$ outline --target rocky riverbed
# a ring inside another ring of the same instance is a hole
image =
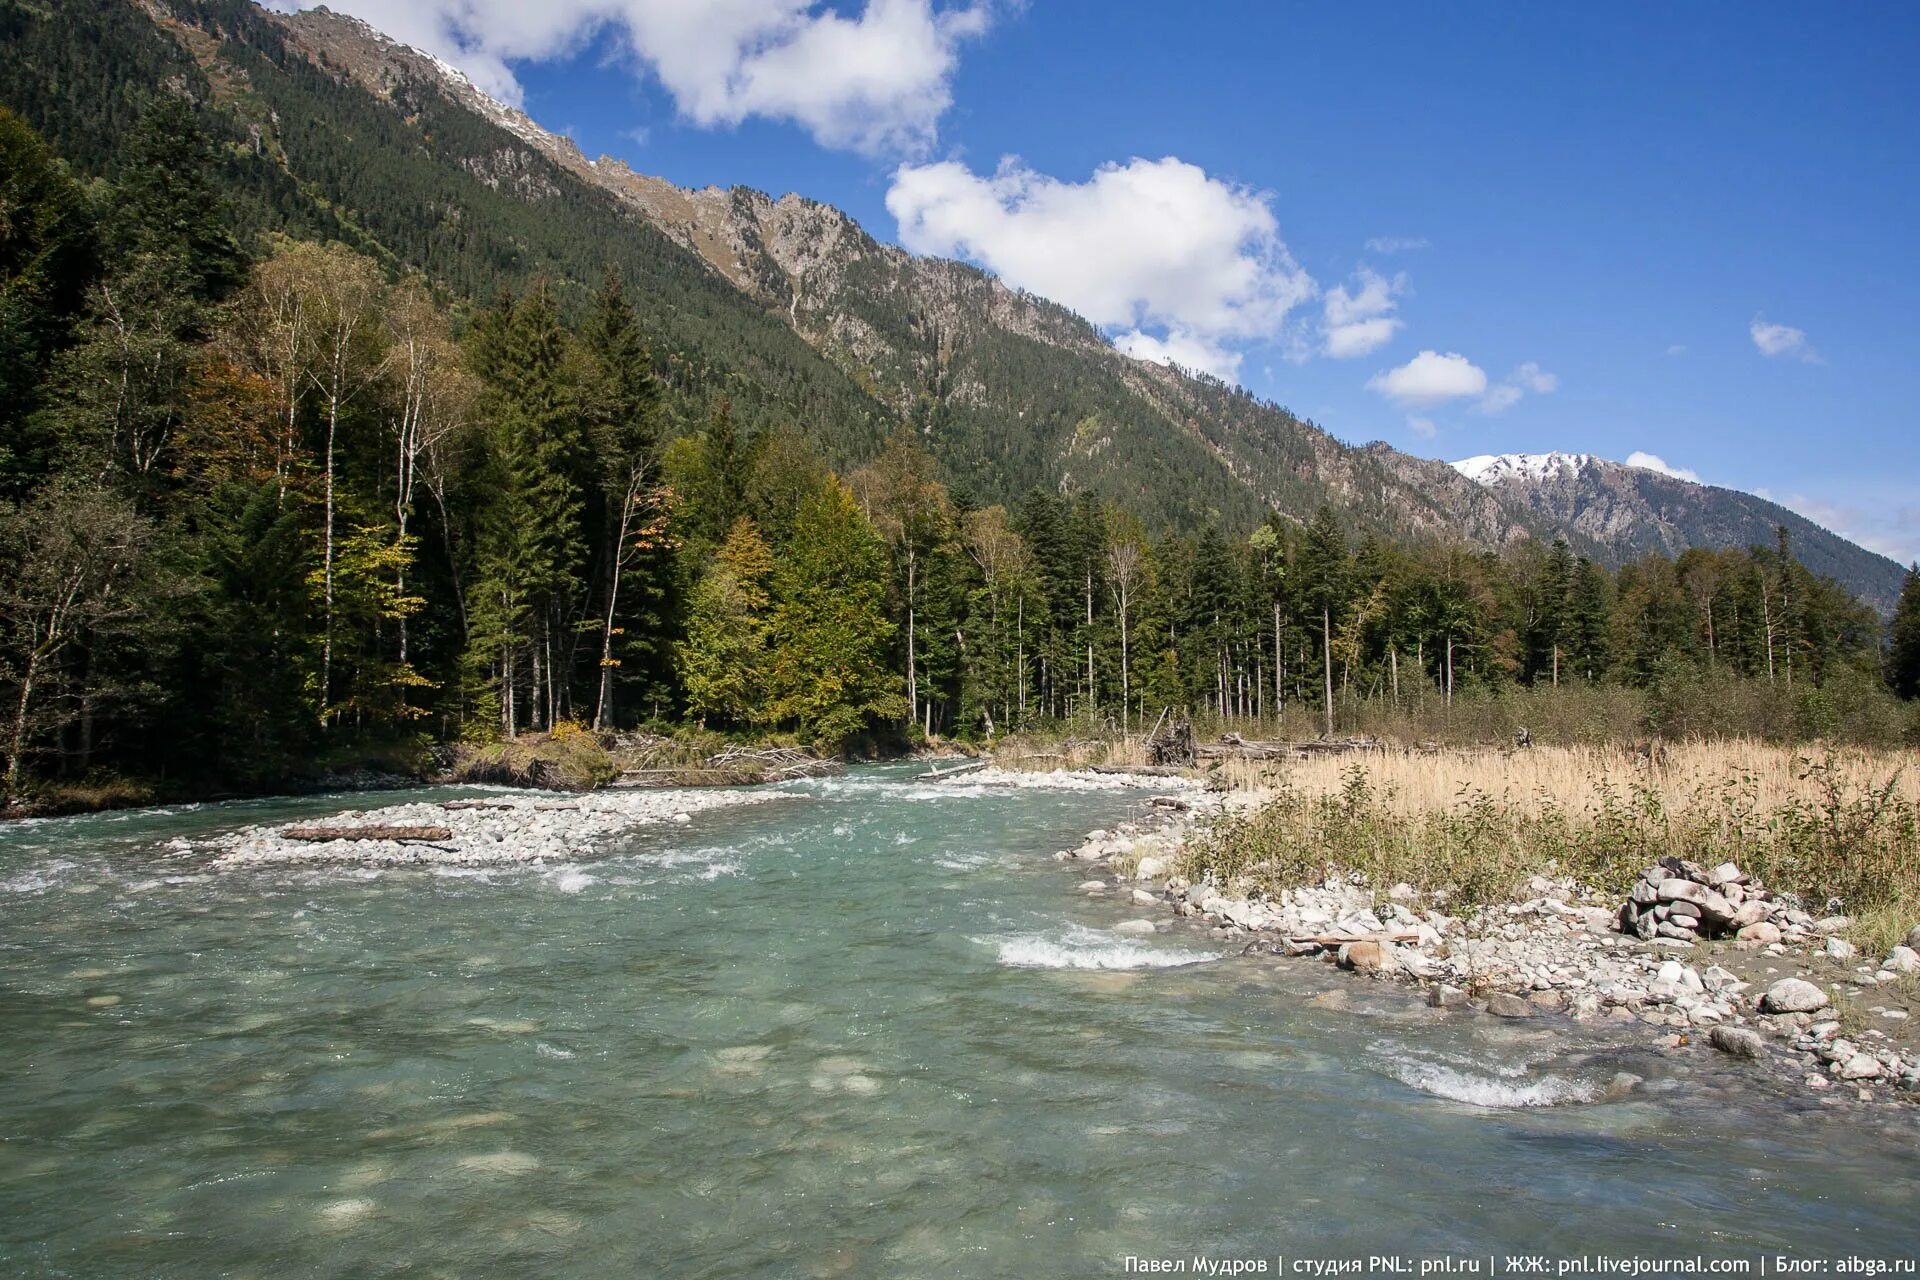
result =
[[[1257,796],[1233,792],[1166,809],[1158,820],[1090,832],[1076,848],[1055,855],[1081,875],[1079,892],[1122,899],[1141,914],[1115,925],[1117,932],[1146,934],[1180,925],[1153,917],[1167,911],[1221,941],[1244,941],[1245,956],[1326,962],[1363,977],[1418,985],[1431,1005],[1505,1018],[1564,1016],[1646,1026],[1669,1049],[1700,1043],[1768,1069],[1782,1082],[1836,1100],[1920,1102],[1920,925],[1885,957],[1862,957],[1842,935],[1851,922],[1843,916],[1817,916],[1753,883],[1732,863],[1708,870],[1673,860],[1648,868],[1626,903],[1552,875],[1533,876],[1522,899],[1459,913],[1403,884],[1381,889],[1342,877],[1288,889],[1277,900],[1175,875],[1189,830],[1221,810],[1258,804]]]
[[[725,790],[613,791],[567,796],[502,790],[482,797],[457,801],[421,802],[345,811],[319,824],[331,829],[431,828],[446,834],[426,839],[296,839],[286,833],[302,829],[280,825],[246,827],[198,841],[177,838],[167,847],[182,857],[208,857],[211,868],[222,871],[265,866],[335,864],[378,866],[481,866],[565,861],[593,855],[615,838],[638,827],[689,822],[694,814],[713,809],[794,798],[789,792]]]

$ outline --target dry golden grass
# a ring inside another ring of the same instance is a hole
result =
[[[1583,812],[1601,802],[1605,790],[1649,789],[1669,813],[1677,816],[1702,808],[1719,809],[1729,788],[1742,791],[1760,811],[1824,799],[1829,779],[1861,790],[1894,780],[1894,796],[1920,805],[1920,750],[1785,748],[1749,740],[1666,744],[1652,760],[1628,749],[1584,746],[1516,750],[1371,751],[1276,762],[1238,760],[1227,762],[1214,774],[1237,788],[1254,789],[1283,785],[1309,796],[1340,794],[1357,766],[1387,812],[1408,816],[1452,809],[1469,793],[1483,794],[1518,812],[1535,815],[1550,807]]]
[[[997,740],[989,751],[995,765],[1011,770],[1042,771],[1098,766],[1139,767],[1147,764],[1144,734],[1136,733],[1124,739],[1062,737],[1039,734],[1013,734]]]
[[[1482,903],[1510,893],[1531,873],[1556,869],[1617,893],[1645,866],[1669,853],[1710,865],[1731,859],[1775,888],[1796,893],[1817,913],[1834,904],[1856,918],[1856,939],[1871,953],[1883,954],[1920,916],[1920,754],[1910,750],[1783,748],[1747,741],[1676,743],[1648,758],[1620,749],[1572,747],[1503,752],[1369,752],[1274,763],[1232,762],[1215,773],[1236,786],[1267,789],[1266,801],[1244,817],[1227,818],[1188,850],[1182,871],[1275,891],[1337,871],[1362,874],[1378,887],[1402,881]]]

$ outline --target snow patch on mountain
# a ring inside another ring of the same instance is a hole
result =
[[[1541,481],[1557,476],[1574,476],[1599,460],[1592,454],[1557,452],[1539,454],[1479,455],[1450,463],[1456,471],[1482,485],[1491,486],[1511,480]]]

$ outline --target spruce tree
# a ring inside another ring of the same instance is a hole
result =
[[[1920,698],[1920,563],[1908,569],[1889,632],[1889,644],[1886,667],[1888,683],[1897,695],[1904,699]]]
[[[1323,683],[1324,733],[1330,738],[1334,730],[1332,653],[1332,634],[1335,615],[1345,607],[1348,589],[1349,549],[1345,532],[1331,507],[1322,504],[1309,524],[1302,548],[1299,570],[1303,597],[1320,628]]]

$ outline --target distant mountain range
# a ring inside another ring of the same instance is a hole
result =
[[[228,190],[246,226],[339,239],[476,300],[544,274],[576,308],[609,264],[625,275],[680,413],[692,423],[724,392],[749,430],[785,421],[806,430],[837,466],[863,460],[898,423],[911,424],[965,492],[982,501],[1011,501],[1036,484],[1113,499],[1153,522],[1191,530],[1217,520],[1249,525],[1273,509],[1300,520],[1327,501],[1357,526],[1404,540],[1460,537],[1490,548],[1563,533],[1578,552],[1614,564],[1648,551],[1769,542],[1784,523],[1804,561],[1887,611],[1899,589],[1900,568],[1765,500],[1571,454],[1548,466],[1500,458],[1450,465],[1375,444],[1357,447],[1218,380],[1124,357],[1081,317],[960,262],[916,257],[876,240],[840,210],[792,194],[776,199],[748,188],[685,190],[608,157],[589,161],[572,142],[483,94],[460,71],[325,8],[285,16],[240,0],[111,0],[49,5],[0,0],[0,100],[20,112],[82,171],[106,171],[143,95],[168,88],[212,105],[229,147]]]
[[[1783,506],[1745,492],[1693,482],[1650,469],[1622,464],[1588,454],[1554,452],[1542,454],[1481,455],[1452,463],[1458,472],[1508,499],[1522,504],[1554,524],[1626,557],[1655,552],[1676,555],[1689,547],[1740,547],[1770,544],[1784,526],[1796,556],[1813,571],[1835,578],[1884,613],[1891,613],[1905,574],[1899,563],[1853,544]]]

